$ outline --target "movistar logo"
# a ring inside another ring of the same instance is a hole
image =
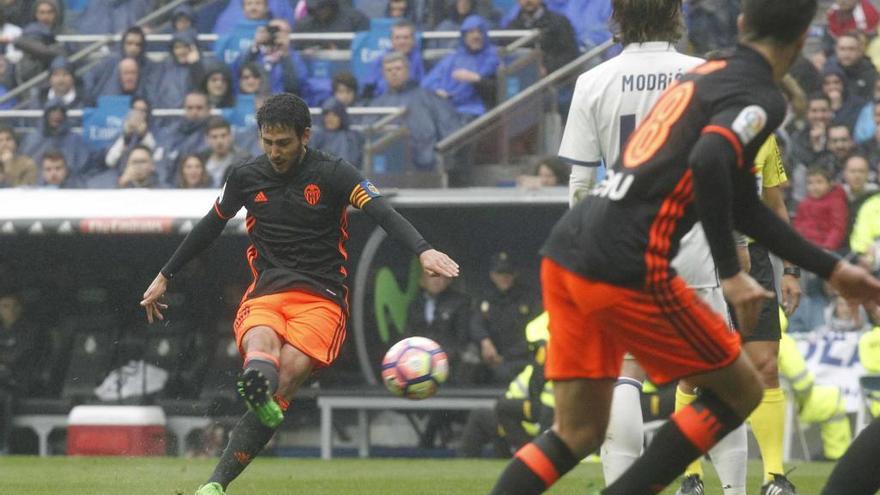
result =
[[[421,267],[417,258],[413,257],[410,265],[406,286],[402,290],[397,279],[391,269],[386,266],[378,270],[375,280],[374,301],[374,308],[379,335],[382,342],[387,344],[391,339],[392,326],[398,335],[402,335],[406,327],[408,306],[418,293]]]

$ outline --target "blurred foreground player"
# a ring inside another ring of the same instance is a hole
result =
[[[880,419],[875,419],[870,425],[861,432],[834,468],[821,495],[874,495],[880,488],[880,435]]]
[[[681,37],[683,26],[681,0],[614,0],[612,17],[617,25],[616,39],[626,47],[621,54],[581,75],[578,80],[559,153],[561,157],[573,164],[570,185],[570,202],[573,206],[593,189],[597,168],[603,163],[616,172],[623,146],[665,90],[692,68],[703,63],[702,59],[678,53],[673,46]],[[626,355],[613,395],[608,425],[600,456],[606,485],[610,484],[623,474],[640,455],[644,441],[644,424],[640,409],[642,383],[645,379],[645,372],[631,355]],[[725,316],[728,312],[709,247],[700,224],[696,224],[681,240],[679,253],[671,263],[682,279],[716,312]],[[745,495],[747,448],[746,428],[742,426],[711,450],[711,455],[726,495]],[[695,473],[696,485],[687,495],[702,494],[702,483]],[[657,84],[638,84],[651,79]]]
[[[541,493],[600,445],[607,424],[612,392],[625,350],[631,352],[657,384],[687,376],[702,393],[660,428],[647,451],[619,478],[602,492],[608,495],[657,494],[691,462],[740,425],[761,400],[762,388],[757,372],[741,350],[739,335],[729,331],[722,317],[709,309],[669,266],[683,236],[700,219],[715,260],[725,296],[733,306],[744,333],[754,327],[764,301],[773,296],[740,268],[733,237],[733,227],[757,239],[777,254],[826,278],[849,300],[873,304],[880,300],[880,282],[858,268],[806,242],[762,203],[755,190],[751,165],[759,148],[784,118],[786,103],[777,85],[799,54],[817,7],[816,0],[744,0],[740,47],[729,57],[700,65],[667,90],[627,143],[620,165],[588,197],[563,216],[544,245],[542,273],[545,306],[550,314],[550,338],[546,377],[554,380],[556,407],[554,426],[518,452],[490,493],[526,495]]]
[[[346,334],[347,298],[344,243],[347,239],[347,206],[362,209],[395,238],[418,255],[425,272],[450,277],[458,276],[458,265],[446,255],[433,249],[422,237],[354,167],[339,158],[308,148],[311,120],[307,103],[292,94],[284,93],[268,98],[256,116],[264,154],[233,168],[211,211],[199,222],[149,286],[141,303],[149,321],[164,318],[160,311],[168,306],[159,301],[172,277],[190,260],[208,247],[243,206],[248,210],[246,224],[251,243],[246,256],[255,278],[243,297],[234,324],[235,337],[245,364],[236,385],[249,410],[231,432],[228,445],[207,484],[198,489],[197,495],[220,495],[262,449],[284,419],[284,412],[299,386],[314,369],[329,366],[336,358]]]

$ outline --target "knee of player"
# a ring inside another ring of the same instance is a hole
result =
[[[585,456],[600,446],[604,438],[607,422],[602,424],[575,424],[561,425],[558,423],[554,425],[554,429],[559,436],[572,450],[574,454],[581,457]]]
[[[759,361],[754,363],[755,366],[760,376],[761,381],[765,388],[777,388],[779,384],[778,357],[774,354],[769,354],[762,357]]]

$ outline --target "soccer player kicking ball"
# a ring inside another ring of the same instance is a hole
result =
[[[161,311],[168,306],[160,302],[170,279],[189,261],[210,245],[242,206],[248,210],[246,225],[251,244],[246,255],[255,279],[244,295],[234,323],[235,340],[244,359],[244,366],[236,385],[249,410],[231,431],[229,443],[208,482],[200,488],[195,495],[223,495],[227,487],[263,448],[283,421],[285,412],[297,389],[315,368],[330,366],[336,358],[346,334],[347,298],[344,243],[347,239],[347,206],[362,209],[395,238],[419,256],[423,269],[431,275],[457,277],[459,266],[446,255],[431,248],[413,226],[390,206],[377,189],[346,161],[307,147],[310,136],[311,118],[305,101],[285,92],[268,98],[256,114],[261,143],[265,154],[233,167],[220,195],[209,212],[188,235],[145,292],[141,303],[150,322],[163,318]]]
[[[682,238],[699,219],[703,227],[728,301],[732,304],[743,333],[753,329],[764,301],[773,296],[739,267],[733,236],[734,228],[756,239],[778,255],[829,280],[842,296],[854,302],[876,304],[880,299],[880,282],[865,271],[806,242],[762,203],[756,192],[752,165],[759,148],[784,118],[786,103],[777,85],[799,54],[817,7],[816,0],[743,0],[740,24],[741,44],[731,56],[699,66],[667,90],[629,140],[619,164],[591,194],[562,217],[543,248],[542,282],[545,307],[550,315],[551,336],[545,375],[555,383],[556,414],[553,427],[517,452],[490,493],[526,495],[541,493],[602,443],[613,389],[625,351],[631,352],[656,384],[685,377],[702,391],[694,402],[674,414],[658,431],[647,451],[618,479],[602,491],[607,495],[657,494],[692,462],[742,423],[762,400],[762,386],[757,372],[741,350],[740,337],[728,329],[723,318],[705,305],[669,266]]]

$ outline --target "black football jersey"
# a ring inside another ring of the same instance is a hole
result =
[[[345,269],[347,230],[347,206],[362,208],[371,200],[380,196],[378,189],[361,175],[359,171],[343,160],[308,147],[304,159],[285,174],[275,172],[265,154],[233,167],[214,206],[215,213],[224,220],[235,216],[242,206],[247,210],[246,225],[251,244],[246,255],[254,280],[244,296],[249,298],[296,289],[303,289],[331,299],[346,307]]]
[[[609,171],[605,181],[594,189],[586,199],[567,212],[554,228],[542,250],[543,254],[570,270],[590,278],[624,286],[639,287],[668,281],[675,273],[669,263],[678,251],[680,239],[698,220],[694,205],[693,175],[689,165],[690,151],[703,133],[715,133],[727,140],[736,153],[738,169],[734,173],[753,175],[752,165],[759,148],[782,121],[786,111],[786,101],[774,80],[770,64],[758,52],[740,45],[729,57],[709,61],[695,68],[666,90],[629,140],[622,155]],[[733,208],[737,208],[737,198],[733,197]],[[720,168],[718,173],[731,173]]]

